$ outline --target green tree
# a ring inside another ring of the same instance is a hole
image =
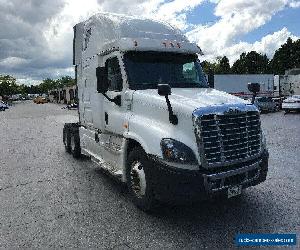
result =
[[[293,67],[296,68],[300,68],[300,39],[296,40],[293,44],[293,55],[292,53]]]
[[[284,74],[286,69],[287,70],[293,68],[299,68],[300,66],[300,39],[299,39],[294,42],[293,42],[291,38],[288,38],[285,44],[284,44],[277,50],[276,50],[273,58],[270,63],[270,67],[272,68],[272,72],[275,74]]]
[[[209,62],[205,60],[201,62],[201,66],[205,74],[209,74],[210,71],[213,71],[214,73],[216,65],[217,64]]]
[[[214,68],[215,74],[229,74],[231,71],[229,61],[229,59],[225,56],[221,57],[218,57],[217,59],[217,63],[215,65],[215,70]]]
[[[246,53],[245,52],[241,54],[239,59],[234,63],[231,69],[232,73],[239,74],[265,74],[270,72],[269,64],[269,60],[265,54],[260,54],[255,51],[250,51],[252,52]]]
[[[244,52],[240,55],[239,59],[234,62],[231,69],[232,73],[237,74],[243,74],[245,71],[244,63],[246,55],[246,53]]]
[[[53,89],[66,87],[71,86],[75,84],[75,80],[72,77],[68,76],[64,76],[56,80],[51,79],[49,78],[45,79],[38,85],[32,85],[30,86],[22,84],[23,85],[18,85],[16,82],[16,78],[12,76],[8,75],[0,75],[0,95],[3,96],[7,96],[15,94],[36,94],[49,93],[47,92]]]
[[[72,77],[68,76],[64,76],[57,80],[58,82],[59,87],[66,87],[64,86],[68,87],[71,86],[75,84],[75,80]]]
[[[0,75],[0,95],[3,96],[17,94],[18,92],[18,85],[16,83],[16,78],[12,77],[14,76],[7,75],[3,75],[5,76]]]
[[[28,93],[31,94],[38,94],[42,93],[42,92],[39,87],[39,85],[31,85],[28,89]]]
[[[72,77],[68,76],[64,76],[60,78],[56,80],[55,80],[48,78],[43,80],[38,86],[40,93],[46,93],[51,90],[58,88],[68,87],[73,85],[75,84],[75,80]]]
[[[23,95],[27,94],[26,89],[26,85],[22,84],[20,85],[18,85],[18,93]]]
[[[39,84],[39,89],[41,93],[47,93],[49,90],[54,89],[58,87],[58,85],[57,81],[53,80],[49,78],[42,80],[42,83]]]

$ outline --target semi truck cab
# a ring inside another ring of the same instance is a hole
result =
[[[100,13],[74,27],[73,62],[75,67],[79,104],[79,122],[75,124],[65,124],[63,131],[63,141],[67,151],[75,157],[88,156],[102,168],[122,182],[126,183],[134,203],[140,208],[146,211],[153,209],[158,201],[182,201],[201,200],[220,195],[231,197],[241,194],[242,189],[259,184],[266,179],[268,168],[268,152],[265,139],[261,128],[259,111],[252,103],[209,87],[207,83],[198,58],[202,51],[196,44],[190,43],[182,33],[170,25],[159,21],[106,13]]]

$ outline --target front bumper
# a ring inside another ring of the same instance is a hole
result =
[[[285,110],[300,110],[300,104],[298,103],[283,103],[282,105],[282,109]]]
[[[208,199],[220,195],[226,195],[229,187],[240,185],[244,189],[250,186],[254,186],[266,180],[268,168],[268,158],[269,156],[266,150],[260,157],[249,162],[246,162],[239,166],[233,166],[219,172],[202,169],[196,171],[180,169],[168,166],[168,165],[154,158],[151,158],[152,162],[151,167],[149,170],[153,190],[157,199],[164,201],[178,202],[183,200],[183,202]]]

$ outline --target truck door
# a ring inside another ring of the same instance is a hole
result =
[[[123,80],[120,66],[118,57],[114,56],[107,59],[106,64],[108,80],[109,85],[107,95],[108,97],[113,98],[120,96],[121,98],[121,106],[118,105],[104,98],[103,108],[104,114],[103,113],[104,118],[104,122],[105,130],[113,134],[118,135],[122,135],[124,130],[123,126],[125,121],[125,109],[123,104],[122,106],[123,100]]]
[[[115,172],[115,173],[121,170],[122,156],[121,148],[123,140],[123,131],[125,130],[124,126],[126,114],[126,109],[124,103],[123,83],[123,79],[118,57],[114,56],[108,58],[105,64],[107,72],[108,82],[108,90],[106,95],[112,99],[119,95],[121,99],[121,104],[120,106],[110,101],[106,98],[103,99],[103,110],[104,130],[100,140],[103,139],[102,143],[103,147],[101,151],[102,151],[102,158],[110,164],[110,171]]]

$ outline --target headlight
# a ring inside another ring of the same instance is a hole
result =
[[[165,138],[167,139],[162,139],[161,144],[162,153],[164,160],[172,162],[182,163],[189,164],[197,164],[197,161],[195,156],[193,152],[189,147],[182,143],[176,140]]]

